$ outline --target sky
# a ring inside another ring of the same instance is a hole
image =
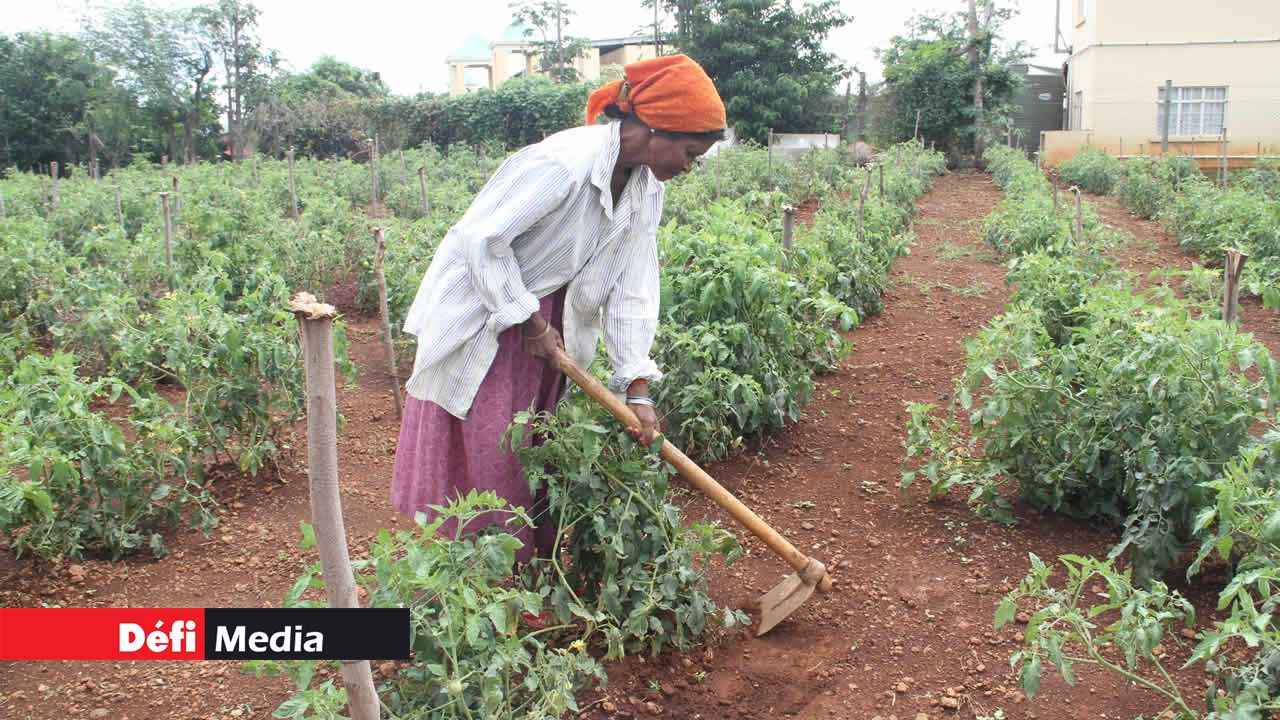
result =
[[[449,84],[445,58],[475,32],[492,40],[512,19],[508,0],[362,0],[254,0],[260,11],[259,34],[264,46],[279,51],[290,70],[303,70],[323,54],[379,73],[394,93],[444,92]],[[967,8],[967,0],[841,0],[841,7],[854,21],[830,35],[826,47],[847,63],[865,71],[870,83],[880,79],[881,69],[873,48],[886,45],[892,36],[903,32],[905,20],[923,11],[959,11]],[[567,31],[590,39],[628,35],[652,23],[652,11],[644,9],[639,0],[566,0],[576,12]],[[75,33],[91,0],[0,0],[6,6],[0,16],[0,34],[40,29]],[[1022,12],[1007,28],[1008,40],[1022,40],[1038,51],[1031,62],[1059,66],[1066,56],[1052,54],[1054,0],[1016,0]],[[193,4],[151,0],[152,4],[169,7]],[[1070,3],[1063,3],[1064,15]]]

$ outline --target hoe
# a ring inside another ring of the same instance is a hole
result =
[[[755,631],[756,636],[763,635],[792,613],[810,597],[815,589],[826,592],[832,588],[832,582],[823,564],[803,554],[670,442],[663,440],[659,455],[679,471],[683,476],[790,565],[795,573],[787,576],[759,599],[760,618]],[[632,410],[592,376],[583,370],[562,351],[558,351],[554,364],[627,427],[639,427],[639,422]]]

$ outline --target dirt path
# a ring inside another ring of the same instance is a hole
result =
[[[835,565],[836,593],[815,597],[789,621],[759,640],[738,632],[715,649],[630,662],[610,671],[611,685],[596,707],[596,717],[644,715],[644,702],[653,702],[670,718],[975,718],[1003,708],[1006,718],[1077,718],[1128,717],[1160,710],[1161,702],[1104,674],[1083,670],[1074,689],[1049,676],[1032,704],[1025,701],[1008,661],[1021,625],[992,633],[992,618],[1000,597],[1026,574],[1028,551],[1049,559],[1066,552],[1104,554],[1114,542],[1113,534],[1092,531],[1065,519],[1018,508],[1018,524],[1011,529],[976,518],[958,497],[927,505],[922,487],[900,493],[897,489],[905,435],[905,400],[944,404],[963,365],[964,341],[1004,308],[1003,270],[981,243],[981,221],[999,199],[999,191],[985,174],[944,176],[919,202],[915,246],[893,271],[896,288],[885,297],[886,312],[850,334],[854,350],[839,370],[823,378],[803,421],[758,453],[710,469],[717,477],[802,548]],[[722,602],[741,606],[775,582],[783,567],[759,542],[747,542],[750,554],[737,566],[712,570],[712,593]],[[705,500],[694,498],[690,514],[720,517]]]
[[[1007,664],[1017,630],[989,631],[999,596],[1026,573],[1028,551],[1049,559],[1064,552],[1104,554],[1114,536],[1021,508],[1014,529],[991,524],[974,517],[959,497],[928,506],[921,488],[897,492],[905,431],[904,400],[944,403],[963,364],[963,341],[1004,307],[1003,271],[980,243],[980,222],[1000,197],[987,175],[944,176],[920,201],[916,246],[896,267],[884,314],[850,334],[854,350],[839,370],[821,379],[805,421],[760,449],[709,470],[800,546],[833,565],[838,592],[811,600],[794,618],[760,640],[738,633],[692,653],[633,659],[610,667],[610,687],[581,698],[592,718],[658,714],[670,718],[973,718],[1003,707],[1007,718],[1129,717],[1161,707],[1152,697],[1124,687],[1109,676],[1083,671],[1075,689],[1050,676],[1033,704],[1026,703]],[[279,479],[249,480],[230,473],[215,485],[230,511],[213,536],[175,530],[166,559],[38,565],[0,552],[0,606],[275,606],[314,551],[298,549],[298,521],[309,516],[303,437],[294,436]],[[256,679],[240,672],[239,663],[0,663],[0,718],[266,718],[292,691],[287,679]],[[351,317],[348,332],[359,374],[358,387],[342,389],[340,405],[348,422],[338,440],[350,546],[358,548],[381,527],[407,527],[386,501],[397,429],[374,321]],[[723,603],[741,606],[776,581],[782,567],[758,542],[745,543],[749,554],[738,566],[712,568],[712,593]],[[1157,242],[1158,227],[1146,222],[1135,248],[1154,248],[1153,264],[1184,255]],[[722,517],[707,501],[689,496],[692,516]],[[1260,316],[1248,302],[1243,311],[1246,327]]]

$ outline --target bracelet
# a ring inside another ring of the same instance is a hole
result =
[[[653,400],[646,396],[633,396],[627,395],[626,400],[627,404],[632,404],[654,406],[655,404]]]
[[[541,333],[532,336],[521,333],[525,341],[536,341],[546,336],[552,329],[552,327],[548,322]]]

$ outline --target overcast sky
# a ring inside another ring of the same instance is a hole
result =
[[[303,70],[322,54],[331,54],[343,61],[379,72],[394,93],[443,92],[448,88],[446,57],[474,32],[492,40],[512,20],[509,0],[363,0],[254,0],[261,11],[259,34],[264,45],[279,51],[290,69]],[[958,11],[967,8],[966,0],[841,0],[842,9],[854,19],[849,25],[831,34],[827,47],[848,63],[867,71],[869,80],[879,80],[881,68],[875,58],[874,47],[886,45],[891,36],[902,32],[905,20],[921,11]],[[576,13],[568,29],[572,34],[593,38],[614,37],[633,33],[652,21],[652,11],[646,11],[637,0],[567,0]],[[5,7],[0,17],[0,34],[39,29],[73,32],[79,28],[78,17],[85,14],[90,0],[0,0]],[[1011,40],[1023,40],[1039,51],[1032,61],[1050,65],[1059,64],[1065,57],[1052,55],[1054,0],[1017,0],[1022,12],[1006,31]],[[170,6],[194,4],[161,0],[155,4]]]

